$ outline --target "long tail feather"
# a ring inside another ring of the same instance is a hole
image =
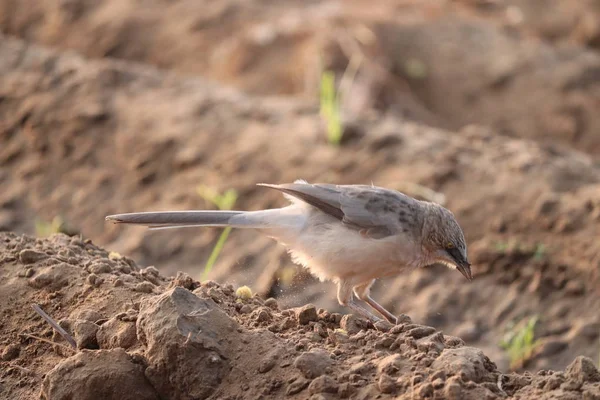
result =
[[[217,211],[203,210],[201,211],[175,211],[153,212],[141,212],[110,215],[105,218],[108,221],[120,224],[126,224],[143,225],[155,229],[199,226],[213,226],[217,227],[230,226],[244,226],[249,225],[242,219],[236,224],[231,218],[243,215],[244,211]]]

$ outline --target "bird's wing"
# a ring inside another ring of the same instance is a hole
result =
[[[401,227],[398,216],[405,209],[404,213],[408,215],[409,209],[415,200],[396,191],[365,185],[344,185],[322,184],[293,183],[277,185],[263,184],[258,185],[269,187],[280,191],[290,196],[300,199],[323,212],[336,218],[349,228],[358,230],[366,236],[374,238],[383,238],[397,233]]]

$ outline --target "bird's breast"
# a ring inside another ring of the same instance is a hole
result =
[[[374,239],[366,238],[356,231],[348,229],[340,223],[336,223],[305,230],[291,243],[287,244],[293,261],[308,268],[315,276],[322,280],[350,280],[362,282],[384,276],[393,275],[417,267],[420,251],[413,241],[396,237],[390,237],[382,239]]]

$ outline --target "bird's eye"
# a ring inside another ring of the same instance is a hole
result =
[[[446,246],[447,249],[450,249],[454,248],[454,245],[451,243],[447,243]]]

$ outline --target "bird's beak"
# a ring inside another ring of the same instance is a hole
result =
[[[471,268],[470,269],[471,264],[468,262],[463,262],[465,263],[461,263],[457,264],[457,268],[458,270],[467,280],[472,281],[472,277]]]

